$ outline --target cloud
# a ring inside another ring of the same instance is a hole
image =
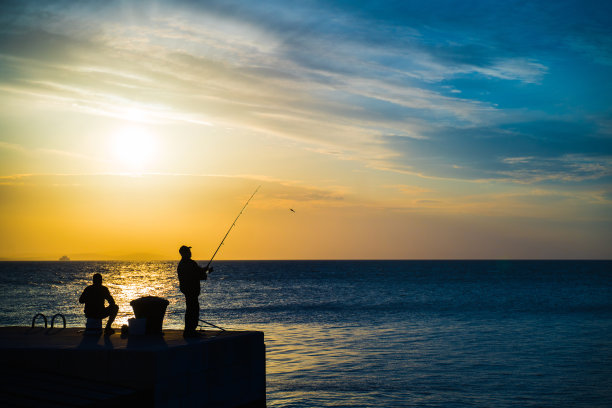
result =
[[[488,126],[447,126],[431,127],[425,134],[426,138],[418,139],[396,135],[383,136],[381,142],[398,154],[387,159],[389,167],[398,171],[408,171],[428,176],[461,180],[496,180],[520,183],[530,183],[546,181],[577,182],[592,180],[605,181],[611,172],[612,148],[611,139],[602,136],[602,124],[589,121],[578,121],[567,119],[542,118],[538,121],[528,116],[524,122],[519,115],[515,117],[509,116],[505,120],[515,119],[514,123],[493,123]]]
[[[427,6],[417,2],[384,3],[318,2],[300,3],[270,2],[246,4],[228,1],[160,3],[88,2],[31,2],[5,3],[0,21],[4,23],[0,36],[0,88],[22,98],[45,102],[51,108],[155,124],[186,123],[247,129],[256,133],[298,140],[310,151],[331,152],[339,158],[359,161],[372,168],[427,176],[469,179],[504,178],[508,180],[591,180],[607,173],[581,164],[568,165],[572,158],[606,157],[612,151],[609,143],[596,139],[585,118],[594,112],[552,121],[557,111],[538,112],[531,108],[529,95],[551,91],[550,78],[559,71],[557,65],[575,56],[563,50],[558,34],[567,29],[575,51],[606,62],[606,19],[593,11],[593,6],[567,2],[560,5],[476,2],[468,6],[443,1]],[[544,158],[526,163],[511,163],[503,160],[514,157]],[[505,108],[512,98],[521,109]],[[574,28],[576,22],[591,22],[586,28]],[[565,9],[569,7],[578,10],[577,17]],[[499,86],[500,81],[512,83],[505,88]],[[551,169],[558,165],[558,175]]]
[[[26,150],[24,147],[18,144],[13,143],[9,143],[0,141],[0,149],[13,151],[20,152],[25,152]]]
[[[391,185],[386,187],[389,188],[397,190],[404,194],[409,195],[420,195],[424,193],[429,193],[434,191],[430,189],[417,186],[409,185]]]
[[[25,146],[20,144],[10,143],[0,141],[0,150],[10,151],[18,153],[22,155],[38,157],[45,156],[54,156],[66,159],[75,159],[90,162],[101,162],[103,161],[99,158],[70,151],[64,150],[34,147],[34,148]]]
[[[590,180],[596,180],[610,178],[612,175],[612,156],[587,156],[571,154],[553,158],[547,157],[536,157],[506,158],[501,161],[508,165],[508,169],[497,172],[503,180],[504,175],[507,181],[523,183],[533,183],[547,181],[580,182]]]
[[[352,195],[350,189],[344,186],[336,185],[325,186],[310,184],[297,180],[277,178],[256,174],[216,174],[178,173],[162,172],[133,174],[105,172],[106,173],[25,173],[0,176],[0,185],[8,185],[35,186],[39,187],[64,185],[68,186],[87,185],[107,185],[112,186],[121,180],[135,180],[147,186],[157,186],[163,189],[175,183],[197,184],[199,180],[221,181],[226,184],[230,182],[234,189],[237,184],[246,182],[250,185],[262,185],[259,194],[266,202],[266,206],[277,206],[281,202],[283,207],[289,203],[300,203],[309,205],[326,202],[335,203],[342,203],[347,197]]]

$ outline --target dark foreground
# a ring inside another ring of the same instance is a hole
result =
[[[109,336],[97,335],[84,335],[84,328],[49,329],[18,327],[0,327],[0,362],[5,368],[1,374],[0,405],[47,407],[61,406],[94,407],[111,404],[115,406],[147,406],[164,407],[173,406],[196,407],[265,407],[265,349],[263,333],[250,331],[207,331],[203,337],[195,339],[184,339],[180,330],[164,330],[162,335],[122,336],[118,333]]]

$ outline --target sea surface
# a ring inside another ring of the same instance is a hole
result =
[[[612,407],[612,261],[229,261],[216,263],[208,281],[202,283],[201,318],[224,328],[265,331],[267,354],[267,402],[270,407]],[[63,312],[70,327],[85,325],[78,297],[98,271],[121,308],[115,325],[124,324],[133,314],[129,301],[149,294],[170,300],[163,327],[183,329],[184,302],[177,285],[176,262],[0,262],[0,325],[30,325],[33,316],[40,311],[48,316]]]

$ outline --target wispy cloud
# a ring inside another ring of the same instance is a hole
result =
[[[557,7],[538,1],[531,8],[516,2],[496,6],[480,1],[474,9],[442,1],[428,7],[417,2],[368,6],[366,13],[359,3],[296,3],[289,7],[283,2],[245,3],[211,1],[203,3],[186,1],[176,3],[110,2],[94,7],[93,3],[51,2],[35,7],[29,2],[3,7],[0,53],[3,63],[0,86],[3,91],[48,102],[49,107],[153,124],[184,123],[237,128],[298,140],[313,151],[336,152],[338,157],[358,161],[372,168],[431,177],[473,179],[503,178],[513,182],[589,180],[608,175],[610,143],[596,142],[585,124],[587,116],[609,111],[611,100],[603,95],[597,112],[576,113],[572,125],[577,134],[556,133],[566,140],[553,141],[547,135],[550,118],[582,103],[565,100],[562,108],[549,103],[532,110],[529,96],[540,92],[549,93],[551,101],[571,87],[569,76],[558,67],[582,63],[600,74],[608,68],[606,16],[573,2]],[[545,157],[528,163],[509,163],[504,157]],[[565,51],[558,37],[567,28],[572,51]],[[590,28],[574,29],[575,21],[588,23]],[[581,11],[573,17],[570,6]],[[595,152],[585,147],[599,145]]]
[[[13,143],[9,143],[0,141],[0,149],[9,150],[20,152],[25,152],[26,150],[24,147],[18,144]]]
[[[566,155],[554,158],[544,157],[505,158],[501,161],[509,166],[508,170],[499,171],[501,177],[507,177],[507,181],[522,183],[533,183],[547,181],[580,182],[590,180],[596,180],[612,176],[612,156],[597,157],[580,155]]]
[[[103,160],[97,157],[92,156],[70,151],[64,150],[44,148],[34,147],[27,147],[21,144],[2,142],[0,140],[0,150],[8,150],[16,152],[22,155],[37,156],[51,156],[81,160],[91,162],[102,162]]]
[[[55,185],[82,185],[113,184],[113,180],[128,179],[140,180],[144,184],[158,185],[163,190],[180,179],[183,183],[187,180],[232,180],[236,182],[247,182],[251,185],[258,185],[262,186],[260,194],[264,199],[267,207],[278,207],[281,203],[283,208],[290,203],[300,203],[304,205],[311,205],[326,202],[341,202],[353,194],[348,187],[337,185],[324,186],[309,184],[299,180],[285,179],[256,174],[207,174],[162,172],[142,173],[101,172],[97,173],[27,173],[6,175],[0,176],[0,185],[44,186]],[[346,205],[355,205],[347,202]]]

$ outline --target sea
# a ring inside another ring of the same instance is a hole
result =
[[[612,407],[612,261],[218,261],[208,280],[202,283],[201,319],[227,329],[261,330],[265,333],[267,364],[267,405],[275,407]],[[169,300],[163,328],[183,329],[184,299],[178,288],[175,262],[0,262],[0,326],[29,325],[37,312],[49,317],[62,312],[69,326],[84,326],[83,310],[77,299],[98,271],[120,307],[115,326],[122,326],[134,314],[129,302],[143,296],[158,296]]]

